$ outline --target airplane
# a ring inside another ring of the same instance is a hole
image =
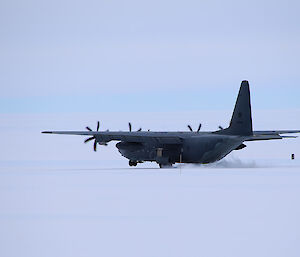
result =
[[[97,145],[106,145],[111,141],[119,141],[116,145],[121,155],[129,160],[129,166],[135,166],[139,163],[150,161],[158,164],[160,168],[172,167],[174,163],[191,163],[206,164],[215,162],[220,160],[235,150],[240,150],[246,147],[245,142],[251,141],[274,140],[288,138],[296,138],[296,136],[284,136],[280,134],[300,133],[300,130],[281,130],[259,131],[253,131],[252,126],[252,120],[250,96],[249,82],[244,79],[241,84],[230,123],[228,127],[224,129],[220,126],[218,131],[204,132],[200,131],[201,123],[196,131],[193,131],[192,127],[188,124],[189,132],[161,132],[143,131],[140,129],[137,131],[132,131],[131,123],[129,123],[129,131],[124,132],[108,131],[99,131],[100,123],[97,121],[97,130],[95,131],[86,126],[87,131],[44,131],[41,133],[89,136],[84,143],[94,140],[93,150],[97,151]]]

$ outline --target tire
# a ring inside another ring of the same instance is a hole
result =
[[[129,160],[129,166],[137,166],[137,162],[135,161]]]
[[[159,164],[159,167],[162,168],[172,168],[173,167],[171,163],[167,164]]]

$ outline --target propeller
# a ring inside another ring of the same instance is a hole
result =
[[[129,131],[131,132],[132,130],[132,126],[130,122],[128,123],[129,127]]]
[[[201,128],[202,124],[200,123],[197,130],[197,133],[199,133]],[[187,126],[192,133],[193,131],[193,130],[191,126],[189,125],[187,125]]]
[[[132,130],[132,125],[130,122],[128,124],[129,128],[130,133]],[[140,128],[136,131],[138,132],[142,131],[142,128]]]
[[[97,141],[95,136],[93,136],[88,138],[83,142],[85,143],[90,142],[88,141],[94,140],[93,148],[96,153],[97,149]],[[98,132],[100,127],[100,123],[98,120],[97,125],[97,130]],[[93,130],[87,126],[86,128],[87,130],[92,132]]]
[[[200,123],[197,130],[197,133],[200,132],[200,131],[202,124]]]

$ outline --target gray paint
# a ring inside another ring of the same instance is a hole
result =
[[[252,120],[250,94],[249,85],[248,81],[242,81],[229,127],[225,129],[221,129],[217,131],[209,132],[152,132],[148,131],[124,132],[104,131],[106,132],[96,131],[92,131],[88,127],[88,131],[45,131],[41,133],[93,136],[94,144],[94,150],[96,151],[96,144],[104,145],[111,141],[120,141],[116,146],[121,154],[128,159],[131,166],[136,166],[137,163],[148,161],[152,161],[157,162],[160,166],[169,165],[180,162],[185,163],[211,163],[220,160],[234,150],[241,150],[247,146],[242,142],[249,141],[270,140],[285,138],[289,136],[282,136],[279,134],[294,133],[299,133],[300,130],[262,131],[253,131],[252,126]]]

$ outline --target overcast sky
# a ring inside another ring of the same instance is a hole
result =
[[[21,1],[0,1],[0,28],[1,32],[0,49],[0,112],[8,113],[117,111],[170,111],[232,108],[241,80],[246,79],[250,81],[254,108],[268,109],[283,109],[300,108],[299,96],[300,22],[298,11],[300,6],[299,1],[177,1],[171,0],[155,1]]]

